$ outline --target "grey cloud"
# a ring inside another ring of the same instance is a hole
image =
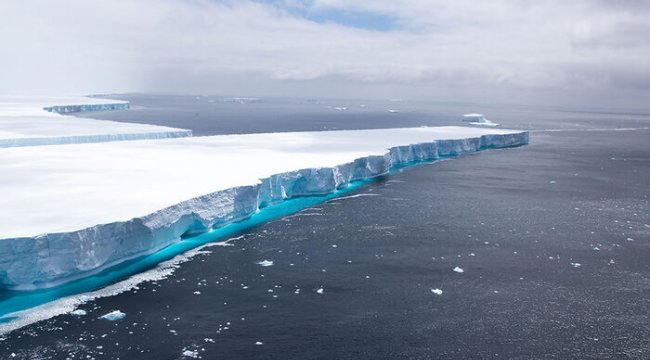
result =
[[[292,6],[323,7],[389,14],[407,26],[395,31],[381,32],[357,29],[337,24],[312,22],[282,9],[282,0],[272,6],[250,1],[174,0],[56,1],[48,0],[5,0],[0,3],[0,91],[20,90],[58,92],[154,91],[207,93],[270,94],[324,96],[336,94],[400,97],[399,93],[427,97],[445,94],[464,96],[485,93],[556,92],[606,94],[622,87],[646,91],[649,87],[647,59],[650,55],[650,42],[645,1],[565,1],[528,2],[501,0],[482,2],[462,0],[456,1],[379,0],[364,2],[344,0],[288,1]]]

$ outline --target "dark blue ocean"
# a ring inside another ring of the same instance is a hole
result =
[[[132,101],[131,110],[79,114],[102,119],[165,125],[193,129],[195,136],[255,132],[406,127],[429,125],[459,125],[462,113],[481,112],[506,128],[531,130],[529,146],[485,152],[410,168],[372,181],[338,198],[308,200],[299,213],[279,215],[235,229],[222,240],[231,239],[226,246],[211,246],[177,267],[172,275],[118,295],[96,299],[81,306],[86,316],[63,315],[41,321],[0,337],[0,359],[401,359],[648,359],[650,354],[650,112],[604,108],[574,109],[553,107],[398,101],[263,99],[132,94],[111,97]],[[111,322],[97,318],[116,309],[127,314],[122,320]]]

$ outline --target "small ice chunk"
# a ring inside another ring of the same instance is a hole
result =
[[[441,289],[435,288],[437,289],[431,289],[431,292],[437,295],[442,295],[443,291]]]
[[[100,319],[102,319],[110,321],[115,321],[123,319],[123,318],[127,315],[119,310],[115,310],[113,311],[101,316]]]
[[[320,288],[315,291],[319,294],[323,294],[324,292],[324,288]]]
[[[576,262],[573,262],[569,264],[575,268],[580,267],[581,265],[581,264]]]
[[[72,310],[71,314],[77,316],[82,316],[87,315],[87,313],[86,311],[81,309],[78,309],[73,311]]]
[[[182,353],[183,356],[193,358],[199,358],[199,354],[197,350],[184,350]]]
[[[199,295],[202,293],[199,291],[194,291],[193,294],[195,295]]]
[[[270,260],[264,260],[259,262],[256,264],[263,266],[261,267],[266,267],[273,266],[274,264],[274,262]]]
[[[254,344],[256,345],[260,346],[258,345],[263,345],[263,342],[258,341]]]
[[[457,266],[452,270],[455,272],[460,273],[464,273],[464,270],[461,268]]]
[[[84,303],[87,302],[95,300],[95,297],[87,295],[81,295],[79,298],[80,301]]]

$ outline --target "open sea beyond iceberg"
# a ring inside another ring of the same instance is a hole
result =
[[[479,112],[508,129],[530,130],[530,146],[490,151],[417,166],[396,168],[386,176],[359,182],[326,196],[299,197],[267,208],[247,219],[179,242],[148,256],[138,258],[83,279],[52,288],[25,292],[0,290],[0,315],[38,306],[23,319],[23,327],[0,335],[0,358],[36,359],[63,358],[211,358],[382,359],[476,358],[581,357],[650,357],[650,315],[646,310],[650,290],[650,215],[648,200],[650,189],[650,112],[642,110],[612,111],[507,105],[416,102],[397,99],[379,101],[282,99],[132,94],[109,97],[130,101],[130,109],[84,113],[80,116],[193,130],[194,136],[209,135],[454,125],[462,125],[462,113]],[[201,176],[200,169],[171,169],[190,177]]]

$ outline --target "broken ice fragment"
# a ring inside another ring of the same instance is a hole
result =
[[[268,267],[274,265],[274,262],[269,260],[264,260],[257,263],[257,264],[262,266],[263,267]]]
[[[100,319],[102,319],[110,321],[115,321],[123,319],[123,318],[127,315],[119,310],[116,310],[101,316]]]

